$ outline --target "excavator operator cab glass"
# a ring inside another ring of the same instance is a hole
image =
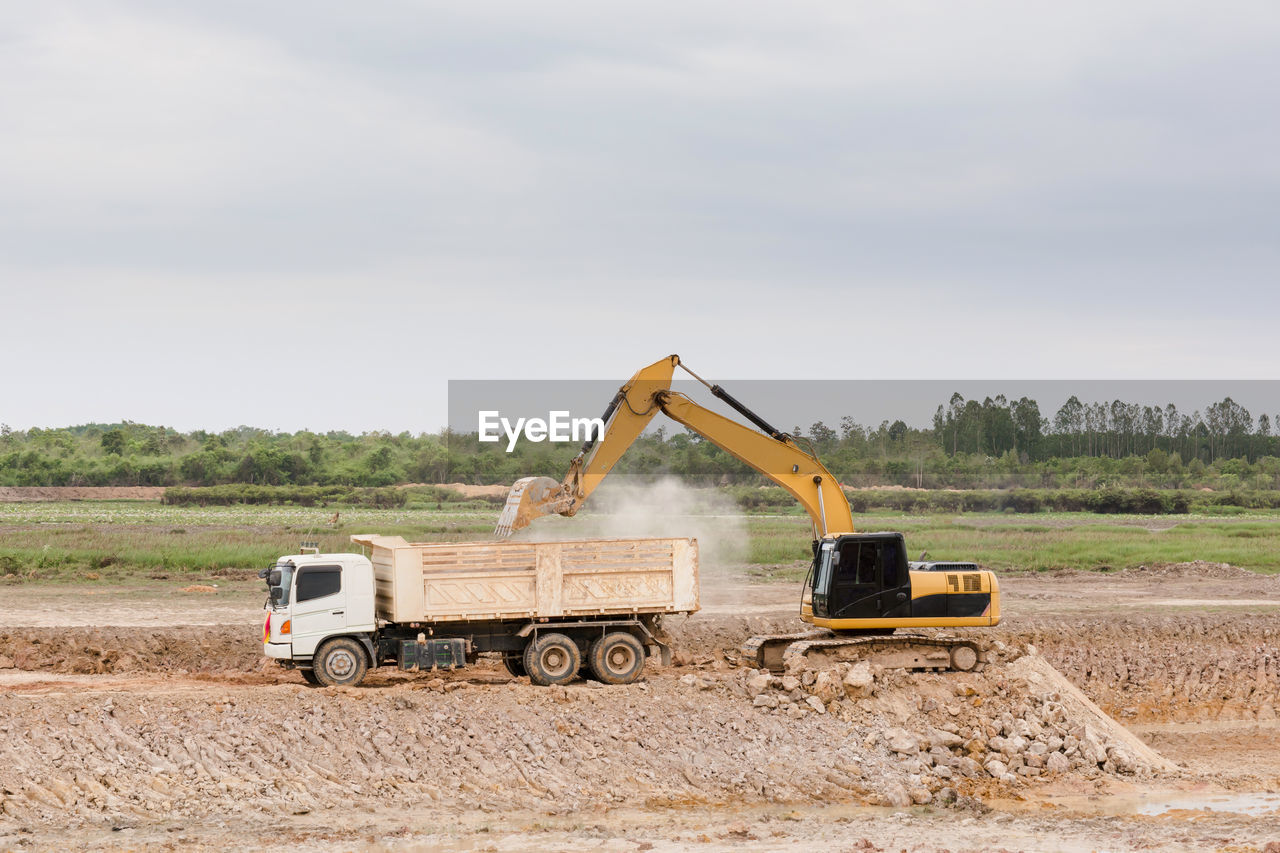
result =
[[[832,541],[821,542],[820,547],[815,555],[814,566],[811,572],[813,578],[812,597],[813,613],[820,615],[825,614],[828,600],[832,575],[840,559],[840,555],[835,549],[836,542]]]
[[[833,618],[859,618],[870,619],[903,616],[909,609],[909,578],[905,566],[905,554],[900,539],[893,535],[870,536],[844,536],[834,543],[825,543],[817,564],[813,604],[815,615]]]

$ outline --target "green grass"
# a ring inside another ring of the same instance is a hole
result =
[[[443,511],[425,508],[342,508],[338,524],[331,526],[332,510],[265,506],[203,507],[176,507],[147,502],[52,502],[46,503],[0,504],[0,580],[9,582],[40,581],[79,581],[91,576],[106,581],[176,573],[240,575],[267,565],[282,554],[296,553],[302,541],[315,541],[326,552],[358,551],[348,538],[353,533],[378,533],[422,541],[465,541],[489,537],[497,517],[494,511]]]
[[[975,561],[998,571],[1038,571],[1063,568],[1092,570],[1199,560],[1228,563],[1263,573],[1280,573],[1280,514],[1254,514],[1229,521],[1220,517],[1162,516],[1125,517],[1084,514],[1059,514],[1052,517],[1053,524],[1028,524],[1046,515],[970,514],[958,517],[861,517],[861,530],[895,530],[903,532],[913,559],[926,550],[932,559]],[[751,536],[750,561],[759,564],[794,564],[786,576],[802,576],[809,559],[810,528],[806,519],[753,519],[748,520]]]
[[[355,551],[348,538],[353,533],[400,535],[410,540],[451,542],[489,539],[498,508],[472,509],[413,506],[392,509],[342,508],[338,524],[331,526],[332,509],[270,506],[176,507],[147,502],[54,502],[0,504],[0,582],[81,581],[93,575],[105,582],[179,574],[240,577],[298,549],[301,540],[318,541],[323,551]],[[1200,560],[1225,562],[1263,573],[1280,573],[1280,511],[1227,517],[1190,515],[1128,516],[1073,513],[974,513],[936,516],[871,513],[857,516],[858,529],[902,531],[913,559],[926,549],[933,559],[972,560],[1000,572],[1063,569],[1090,570]],[[749,538],[745,559],[759,577],[793,579],[803,575],[809,563],[812,528],[806,516],[797,513],[743,514]]]

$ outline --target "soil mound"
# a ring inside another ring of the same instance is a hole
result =
[[[70,674],[130,674],[154,672],[186,673],[235,671],[252,672],[260,668],[264,660],[261,646],[252,630],[237,626],[224,628],[199,627],[181,631],[131,628],[31,628],[11,629],[0,633],[0,667]]]

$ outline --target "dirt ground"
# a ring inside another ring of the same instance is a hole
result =
[[[535,850],[1232,850],[1280,850],[1280,580],[1217,564],[1200,563],[1102,574],[1065,573],[1002,577],[1005,622],[981,635],[995,658],[981,673],[908,673],[844,666],[772,676],[743,666],[736,646],[753,632],[796,627],[797,586],[753,583],[734,570],[706,573],[703,612],[668,624],[677,648],[676,664],[623,688],[578,681],[566,688],[538,688],[511,678],[493,661],[441,677],[380,671],[358,689],[316,689],[262,659],[258,639],[262,592],[256,583],[231,581],[212,592],[187,592],[161,584],[131,588],[13,587],[0,600],[0,849],[101,848],[236,850],[288,844],[312,849]]]
[[[88,487],[70,486],[68,487],[0,487],[0,502],[58,501],[77,500],[103,501],[130,500],[160,500],[165,492],[165,487]]]

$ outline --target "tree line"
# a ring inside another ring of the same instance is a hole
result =
[[[841,482],[853,487],[890,486],[966,489],[1127,487],[1181,489],[1280,489],[1280,436],[1271,434],[1275,421],[1265,413],[1256,417],[1229,398],[1186,414],[1175,407],[1082,401],[1074,395],[1051,416],[1043,415],[1037,402],[1025,397],[1011,401],[1002,396],[970,401],[956,394],[937,408],[931,427],[913,428],[900,419],[866,427],[846,416],[835,429],[820,422],[792,433],[812,447]],[[379,487],[405,483],[508,483],[530,474],[560,478],[577,450],[575,445],[520,442],[510,454],[503,446],[479,442],[476,433],[276,432],[244,426],[220,432],[177,430],[128,422],[18,431],[0,425],[0,486],[211,486],[228,484]],[[640,437],[616,467],[617,473],[646,476],[673,475],[694,483],[758,485],[766,480],[698,435],[664,427]]]

